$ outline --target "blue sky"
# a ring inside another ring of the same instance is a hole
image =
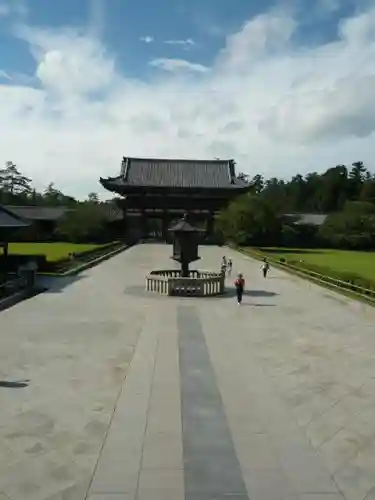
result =
[[[375,4],[374,0],[255,0],[66,0],[62,2],[47,0],[0,0],[0,128],[0,161],[13,160],[41,187],[47,178],[79,196],[99,188],[97,180],[100,175],[116,175],[122,155],[205,157],[235,157],[241,170],[285,177],[310,170],[321,170],[333,164],[372,159],[375,114],[372,110],[372,91],[375,72]]]
[[[46,27],[60,29],[68,26],[80,29],[95,25],[100,31],[101,38],[106,46],[115,56],[120,69],[128,75],[141,77],[147,74],[147,63],[150,59],[162,57],[181,57],[183,45],[165,43],[169,41],[193,40],[196,45],[190,47],[189,59],[204,64],[211,64],[219,49],[224,47],[226,35],[240,29],[247,20],[274,7],[282,5],[287,9],[298,14],[300,27],[295,36],[299,44],[315,44],[335,38],[337,34],[337,24],[340,19],[353,13],[357,3],[353,0],[319,0],[313,3],[309,0],[287,1],[281,4],[271,0],[131,0],[108,0],[107,2],[91,0],[66,0],[62,2],[51,2],[51,0],[34,0],[17,4],[24,8],[22,19],[32,26]],[[11,26],[7,25],[7,19],[3,18],[3,28],[0,32],[0,59],[7,70],[21,72],[33,68],[33,61],[29,53],[27,44],[14,38]],[[153,43],[142,42],[141,37],[153,37]]]

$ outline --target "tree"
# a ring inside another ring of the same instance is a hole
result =
[[[247,195],[239,198],[233,202],[219,216],[216,225],[222,236],[235,242],[259,245],[268,244],[272,241],[276,244],[303,246],[321,244],[322,237],[326,245],[343,246],[350,248],[375,248],[375,235],[373,230],[375,217],[375,176],[369,172],[362,162],[355,162],[350,170],[344,165],[340,164],[328,169],[323,173],[311,172],[304,176],[297,174],[289,181],[273,178],[266,180],[258,173],[250,182],[254,190]],[[294,214],[309,213],[324,213],[330,214],[321,230],[313,226],[295,225],[292,218],[283,218],[283,214]]]
[[[99,204],[99,198],[98,194],[94,192],[90,192],[88,195],[87,200],[88,202],[97,204],[98,202]]]
[[[342,213],[350,215],[355,214],[364,215],[375,214],[375,206],[372,202],[362,201],[358,200],[360,201],[347,201],[342,212]]]
[[[304,195],[308,201],[306,208],[307,208],[306,212],[316,212],[320,213],[322,210],[322,202],[323,204],[322,195],[322,178],[319,174],[315,172],[311,172],[306,175],[302,185]],[[300,199],[297,197],[298,201]]]
[[[362,201],[368,202],[375,203],[375,179],[370,177],[369,179],[366,179],[362,186],[362,188],[359,194],[359,199]]]
[[[62,192],[55,188],[54,182],[50,182],[44,191],[43,194],[44,201],[49,205],[58,204],[61,200],[63,196]]]
[[[35,189],[33,189],[29,197],[29,203],[33,206],[38,206],[43,205],[43,195],[40,193]]]
[[[349,178],[350,178],[360,184],[363,183],[366,178],[366,176],[367,170],[362,161],[358,161],[353,163],[352,164],[352,168],[350,172],[349,173]]]
[[[321,176],[321,190],[320,188],[321,203],[320,207],[322,213],[333,212],[342,209],[348,196],[348,173],[347,168],[343,165],[337,165],[336,167],[330,168]]]
[[[354,201],[356,202],[347,202],[343,211],[328,216],[320,230],[321,237],[331,245],[339,247],[354,249],[368,249],[373,247],[375,243],[375,205],[371,203]]]
[[[260,193],[263,191],[265,184],[264,177],[261,175],[258,174],[254,176],[250,182],[251,186],[252,185],[254,192],[259,194]]]
[[[248,178],[249,178],[248,174],[246,174],[242,172],[241,172],[237,174],[237,180],[244,181],[242,182],[248,183]]]
[[[287,197],[285,182],[284,180],[280,180],[274,177],[265,182],[264,188],[262,192],[262,196],[271,203],[273,203],[274,207],[280,212],[278,213],[283,213],[288,210]]]
[[[220,213],[216,221],[216,226],[219,232],[225,239],[230,240],[238,244],[252,244],[263,245],[275,243],[280,235],[282,228],[282,218],[273,205],[259,195],[249,193],[238,198],[231,203],[228,208]]]
[[[300,212],[308,211],[308,205],[310,201],[311,201],[307,195],[306,186],[305,180],[302,175],[298,174],[293,177],[287,186],[287,190],[289,199],[290,206],[290,210]]]
[[[57,236],[68,241],[72,241],[77,243],[91,241],[102,241],[106,239],[107,220],[108,220],[105,212],[100,205],[82,202],[78,204],[73,211],[67,214],[63,219],[59,221],[57,228]]]
[[[356,199],[359,197],[362,187],[362,186],[366,179],[367,170],[364,165],[362,161],[357,161],[352,164],[352,168],[349,173],[349,193],[351,199]]]
[[[8,194],[11,198],[22,195],[26,196],[32,192],[31,183],[31,179],[23,175],[18,169],[16,165],[11,161],[6,161],[4,168],[0,170],[0,188],[4,194]]]
[[[55,185],[52,181],[47,187],[43,193],[43,200],[44,204],[51,206],[74,206],[77,202],[73,197],[65,195],[65,194],[56,188],[55,189]]]

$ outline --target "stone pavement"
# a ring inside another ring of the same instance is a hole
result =
[[[82,274],[78,279],[58,284],[49,291],[0,314],[0,381],[31,380],[26,388],[0,387],[0,500],[184,500],[344,500],[375,500],[375,310],[272,268],[268,280],[261,278],[259,263],[226,249],[204,247],[197,268],[216,269],[224,252],[234,259],[234,271],[244,272],[248,288],[242,307],[237,306],[232,292],[222,298],[192,299],[162,297],[144,292],[144,276],[149,269],[171,267],[171,247],[160,245],[139,245]]]

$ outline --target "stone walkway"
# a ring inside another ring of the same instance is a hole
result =
[[[144,293],[144,276],[149,269],[171,267],[171,247],[159,245],[138,245],[78,277],[0,314],[0,500],[229,500],[375,500],[375,311],[274,269],[266,281],[260,275],[259,263],[227,250],[211,247],[201,248],[200,269],[217,269],[223,252],[233,256],[235,270],[244,272],[248,289],[242,307],[237,307],[232,292],[224,298],[207,299],[169,298]],[[30,379],[26,388],[1,387],[1,380],[9,382]]]

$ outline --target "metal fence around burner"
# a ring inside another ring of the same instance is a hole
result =
[[[192,296],[212,296],[224,293],[224,287],[225,277],[220,273],[205,271],[193,270],[189,271],[189,277],[181,277],[181,270],[158,270],[149,272],[151,273],[146,277],[146,290],[150,292],[155,292],[163,295]]]

